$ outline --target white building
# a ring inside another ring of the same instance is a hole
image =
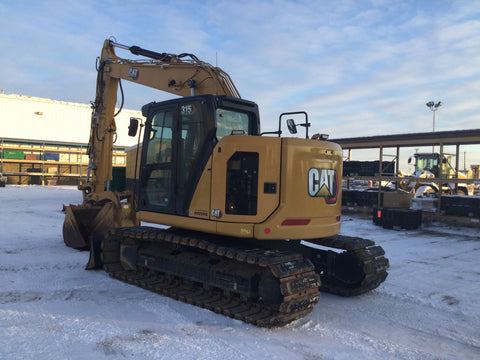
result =
[[[87,144],[89,139],[92,108],[91,105],[59,101],[43,98],[0,93],[0,138],[62,142]],[[123,109],[116,118],[117,130],[117,140],[114,146],[127,147],[136,144],[137,139],[127,136],[130,117],[141,117],[141,112]]]
[[[89,140],[92,110],[90,105],[52,100],[50,99],[11,94],[7,95],[2,92],[0,96],[0,172],[7,176],[9,184],[77,184],[85,179],[88,165],[88,157],[86,153],[87,144]],[[126,161],[125,148],[137,144],[138,138],[128,136],[128,128],[131,117],[142,118],[141,112],[123,109],[115,118],[117,127],[117,137],[114,147],[113,165],[120,168],[125,167]]]

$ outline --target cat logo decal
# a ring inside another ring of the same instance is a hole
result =
[[[308,172],[308,193],[310,197],[324,197],[327,204],[335,204],[337,201],[339,187],[338,184],[338,178],[337,173],[335,169],[321,168],[311,168]]]

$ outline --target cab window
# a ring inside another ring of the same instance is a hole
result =
[[[250,119],[248,114],[241,112],[218,108],[216,111],[216,136],[218,140],[219,140],[225,136],[231,135],[233,130],[243,130],[246,134],[250,134],[251,130],[250,125]]]

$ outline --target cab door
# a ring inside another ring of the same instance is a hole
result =
[[[214,147],[213,138],[214,134],[212,130],[214,126],[212,116],[208,116],[208,105],[200,99],[181,100],[157,104],[152,104],[148,112],[143,147],[138,209],[148,211],[188,216],[188,209],[202,172]]]
[[[177,139],[176,118],[176,106],[157,108],[147,120],[142,151],[142,164],[140,172],[140,185],[138,206],[139,210],[143,210],[167,213],[175,213],[175,176],[174,157]]]

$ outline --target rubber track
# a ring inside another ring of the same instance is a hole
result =
[[[386,254],[383,248],[375,245],[373,241],[363,238],[339,235],[331,237],[308,240],[308,241],[316,244],[346,250],[343,254],[351,254],[356,258],[359,264],[359,271],[363,272],[364,276],[362,282],[353,286],[348,286],[336,280],[334,275],[324,274],[321,275],[322,285],[319,290],[343,296],[354,296],[362,294],[377,288],[388,276],[387,270],[389,266],[389,260],[383,256]]]
[[[112,277],[157,293],[249,323],[263,327],[283,326],[310,313],[319,300],[320,294],[318,290],[320,283],[319,275],[315,273],[313,264],[301,255],[295,253],[258,249],[227,247],[218,245],[211,241],[200,238],[178,234],[172,231],[146,227],[135,227],[133,228],[113,229],[105,237],[102,244],[102,258],[105,270]],[[279,281],[279,287],[284,300],[279,304],[266,304],[259,301],[251,301],[234,296],[228,296],[222,291],[199,286],[194,286],[188,281],[166,274],[150,271],[138,271],[124,269],[120,262],[120,243],[134,245],[144,242],[157,242],[159,241],[168,242],[204,250],[215,255],[242,262],[249,266],[258,266],[269,270]]]

